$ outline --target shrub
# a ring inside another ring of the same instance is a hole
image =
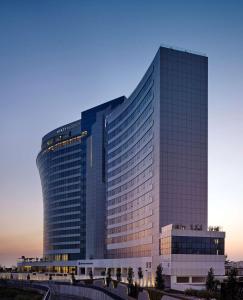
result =
[[[111,281],[111,270],[109,267],[107,270],[106,279],[106,284],[108,288]]]
[[[164,287],[164,283],[163,272],[162,274],[163,269],[160,264],[159,266],[158,264],[156,272],[155,284],[156,288],[157,288],[161,290],[163,290],[165,286]]]
[[[117,268],[116,273],[117,281],[120,282],[121,280],[121,268]]]
[[[137,299],[139,291],[139,288],[136,282],[134,286],[133,284],[131,285],[130,286],[130,296],[136,299]]]
[[[190,296],[198,297],[199,298],[210,299],[214,298],[219,299],[219,294],[213,291],[203,290],[198,290],[188,289],[186,290],[185,291],[185,295]]]
[[[129,285],[132,285],[133,284],[133,280],[134,274],[133,270],[130,266],[128,269],[127,280]]]
[[[152,289],[148,288],[144,288],[148,291],[150,299],[151,300],[161,300],[161,299],[164,294],[162,291]]]

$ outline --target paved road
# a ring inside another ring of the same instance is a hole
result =
[[[54,300],[90,300],[90,299],[82,297],[75,296],[65,295],[59,295],[53,296],[52,294],[51,299]]]

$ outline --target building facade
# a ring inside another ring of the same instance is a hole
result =
[[[156,267],[161,263],[169,285],[177,289],[183,289],[193,284],[203,284],[210,266],[214,268],[216,275],[224,275],[224,233],[217,230],[208,230],[207,166],[208,165],[208,58],[204,55],[164,47],[160,47],[155,57],[142,79],[129,98],[121,97],[82,113],[80,128],[80,170],[80,217],[84,222],[85,233],[80,232],[83,239],[80,243],[84,248],[76,262],[77,274],[88,274],[91,269],[95,275],[99,276],[110,267],[114,276],[117,268],[121,268],[124,279],[128,268],[132,267],[136,276],[138,266],[144,270],[144,284],[154,284]],[[39,166],[42,181],[44,203],[48,202],[45,192],[49,193],[45,186],[47,172],[51,174],[52,166],[48,165],[44,174]],[[47,240],[48,249],[56,245],[50,243],[54,240]],[[43,252],[49,255],[55,254],[53,249]],[[48,231],[49,222],[47,217],[44,224]],[[54,201],[61,201],[58,193]],[[45,237],[50,237],[46,232]]]
[[[207,57],[165,48],[160,48],[153,62],[142,80],[129,99],[125,102],[107,118],[107,172],[107,224],[108,240],[107,251],[108,257],[120,256],[115,249],[121,249],[120,245],[125,242],[131,254],[121,254],[121,258],[136,256],[158,256],[159,247],[152,242],[152,235],[158,242],[161,227],[170,224],[178,224],[207,229]],[[136,246],[138,250],[132,249],[135,240],[139,242]],[[141,225],[137,226],[139,220],[143,220],[144,230]],[[129,225],[127,229],[122,225]]]
[[[47,261],[74,261],[80,258],[84,258],[85,248],[85,241],[83,238],[83,232],[85,221],[85,216],[83,212],[84,203],[82,203],[80,196],[81,150],[81,140],[82,136],[80,130],[80,120],[56,129],[43,137],[41,150],[37,158],[37,165],[39,170],[42,188],[44,213],[44,223],[43,258]],[[68,267],[75,267],[75,262]],[[67,268],[62,271],[69,271],[71,270]],[[55,271],[61,271],[58,267]]]
[[[41,150],[37,158],[37,165],[39,170],[43,194],[44,220],[43,261],[49,262],[49,270],[59,272],[75,272],[77,259],[94,258],[104,258],[105,244],[105,209],[105,117],[118,105],[124,101],[125,97],[120,97],[91,109],[83,112],[82,111],[81,120],[76,121],[58,128],[43,136]]]
[[[85,259],[101,259],[105,258],[105,223],[106,219],[105,204],[106,195],[105,172],[105,125],[106,116],[116,107],[120,105],[125,99],[125,97],[120,97],[85,111],[81,115],[81,131],[87,133],[85,138],[82,142],[82,172],[81,176],[82,188],[82,196],[85,204],[86,226],[86,246]]]

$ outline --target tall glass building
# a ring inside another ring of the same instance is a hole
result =
[[[41,151],[37,159],[42,184],[44,207],[44,256],[51,261],[50,265],[58,271],[68,271],[60,267],[74,267],[79,276],[88,275],[91,269],[95,276],[101,276],[109,267],[113,276],[120,267],[122,274],[122,278],[126,280],[128,267],[132,267],[136,278],[139,266],[144,270],[144,285],[154,285],[156,266],[162,265],[168,286],[178,290],[203,285],[209,268],[213,267],[216,275],[224,275],[224,243],[225,233],[216,228],[208,228],[208,88],[208,59],[205,55],[164,47],[160,47],[147,71],[129,98],[121,97],[82,112],[81,119],[52,131],[43,138]]]
[[[43,195],[44,213],[44,226],[43,257],[45,261],[54,262],[49,269],[53,271],[64,272],[76,271],[76,262],[78,259],[93,258],[104,258],[105,244],[105,170],[105,118],[115,107],[124,101],[125,97],[120,97],[88,110],[81,113],[81,120],[76,121],[58,128],[43,136],[41,150],[37,158],[37,165],[39,169]]]
[[[161,47],[145,75],[130,97],[107,118],[107,244],[107,255],[111,258],[118,257],[159,256],[159,249],[158,244],[161,227],[170,224],[182,224],[187,227],[207,229],[207,107],[208,103],[207,94],[207,57],[194,54]]]
[[[78,121],[65,125],[54,130],[43,137],[42,142],[41,150],[37,158],[37,163],[39,170],[42,185],[44,212],[44,242],[43,240],[44,251],[43,255],[45,260],[54,261],[59,261],[76,260],[84,257],[85,253],[85,221],[84,204],[81,200],[81,143],[82,135],[80,130],[81,126],[80,119]]]
[[[129,98],[108,115],[106,119],[106,229],[106,260],[93,262],[94,270],[110,266],[115,273],[116,268],[121,268],[125,279],[129,266],[135,270],[141,267],[145,272],[146,284],[154,284],[156,267],[160,264],[163,268],[168,286],[178,289],[182,289],[191,284],[200,285],[204,283],[208,270],[213,267],[217,275],[224,274],[224,233],[217,230],[208,229],[208,199],[207,195],[208,171],[208,58],[204,55],[164,47],[160,47],[155,57],[142,79]]]
[[[86,136],[81,143],[82,151],[81,185],[82,198],[85,204],[86,227],[86,244],[85,259],[102,259],[105,255],[105,218],[106,214],[105,210],[106,202],[106,193],[105,174],[106,166],[105,155],[106,141],[105,124],[106,116],[109,114],[125,100],[123,96],[85,111],[81,115],[81,128],[82,132],[86,132]]]

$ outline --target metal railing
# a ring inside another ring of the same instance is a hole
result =
[[[27,288],[30,288],[36,290],[43,291],[45,292],[43,298],[43,300],[50,300],[51,292],[49,287],[44,285],[34,283],[27,281],[21,280],[17,280],[9,279],[11,280],[6,279],[5,281],[4,279],[5,284],[9,287]]]
[[[21,280],[9,279],[5,279],[6,284],[9,286],[23,288],[32,288],[32,289],[44,291],[45,293],[43,297],[43,300],[50,300],[51,298],[52,290],[55,286],[62,285],[74,286],[86,289],[91,289],[99,291],[108,296],[112,299],[115,300],[124,300],[123,298],[113,293],[109,290],[102,287],[95,286],[93,285],[89,285],[79,282],[73,284],[66,282],[60,282],[52,280],[53,281],[43,281],[39,283],[32,282],[34,281],[32,280]],[[51,284],[50,288],[48,285],[50,285]]]

